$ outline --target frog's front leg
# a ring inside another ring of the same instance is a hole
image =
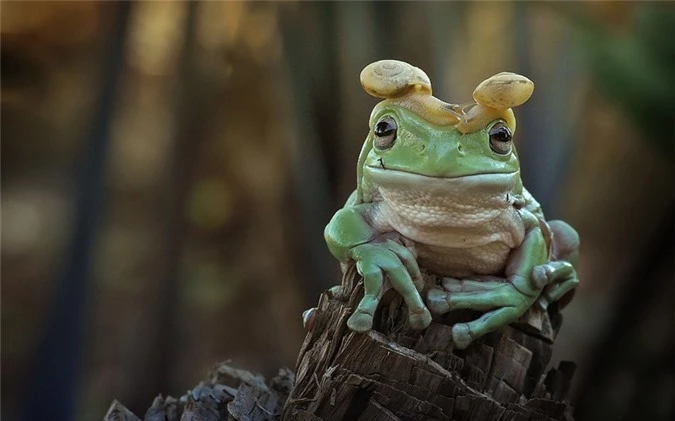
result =
[[[464,349],[474,340],[514,321],[524,313],[533,303],[545,285],[537,283],[532,276],[533,268],[547,261],[547,249],[544,237],[538,224],[529,224],[530,226],[520,247],[512,251],[505,272],[507,282],[487,281],[484,286],[474,285],[473,290],[456,292],[434,289],[430,290],[427,297],[430,308],[435,312],[442,313],[455,309],[470,309],[487,312],[478,319],[467,323],[459,323],[453,326],[452,330],[453,340],[458,349]]]
[[[348,326],[352,331],[365,332],[372,328],[373,318],[383,291],[384,276],[388,278],[393,288],[401,294],[408,308],[409,314],[409,325],[416,329],[422,329],[428,326],[431,321],[431,316],[420,296],[418,289],[423,289],[422,277],[414,255],[404,246],[379,232],[368,223],[369,215],[373,210],[371,203],[344,208],[337,212],[326,228],[324,235],[331,253],[342,262],[354,261],[358,272],[364,278],[364,296],[348,321]]]
[[[390,239],[382,243],[371,243],[354,247],[349,253],[351,258],[355,261],[358,272],[364,277],[364,296],[354,313],[348,321],[348,328],[358,332],[366,332],[372,328],[373,317],[381,296],[384,274],[388,277],[394,289],[401,294],[408,308],[409,314],[409,325],[415,329],[422,329],[428,326],[431,320],[431,315],[424,304],[411,276],[410,267],[415,266],[412,270],[416,277],[422,278],[412,253]]]

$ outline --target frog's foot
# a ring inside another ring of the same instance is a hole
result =
[[[533,268],[532,273],[532,280],[538,288],[544,288],[537,302],[540,307],[545,310],[550,303],[560,300],[566,294],[578,286],[579,282],[576,271],[571,263],[564,261],[555,261],[540,265]]]
[[[341,285],[337,285],[330,288],[326,291],[327,295],[331,298],[339,301],[344,302],[348,301],[349,296],[348,291],[346,291]]]
[[[426,303],[429,309],[433,313],[437,315],[442,315],[450,311],[450,306],[448,302],[447,303],[447,298],[450,293],[444,291],[437,288],[431,288],[427,293],[426,299]]]
[[[511,283],[495,281],[486,282],[470,281],[462,281],[463,285],[457,288],[445,289],[431,288],[427,294],[427,305],[434,314],[441,315],[456,309],[469,309],[481,311],[491,310],[498,307],[502,307],[519,305],[524,298],[521,292],[516,289]]]
[[[449,278],[449,277],[442,278],[441,284],[444,290],[450,292],[472,292],[488,290],[496,287],[503,286],[505,282],[505,278],[491,277],[482,277],[475,280]]]
[[[431,312],[425,307],[409,311],[409,316],[408,325],[413,329],[418,330],[422,330],[429,326],[432,320]]]
[[[361,333],[365,333],[372,329],[374,313],[379,302],[378,298],[371,296],[366,296],[360,303],[352,316],[348,319],[347,326],[353,331]],[[428,309],[424,307],[409,312],[408,324],[412,329],[421,330],[425,328],[430,324],[432,317]]]
[[[366,294],[359,304],[356,310],[348,320],[347,325],[353,331],[361,333],[365,333],[372,329],[373,319],[375,311],[379,302],[379,298],[371,294]]]
[[[483,314],[479,319],[466,323],[461,323],[455,324],[452,328],[452,335],[454,344],[457,349],[464,349],[470,345],[473,341],[514,321],[523,314],[524,309],[517,307],[503,307]]]
[[[464,349],[469,346],[473,339],[470,327],[468,323],[456,323],[452,328],[452,338],[455,348],[460,349]]]
[[[428,291],[427,298],[427,304],[433,313],[440,315],[456,309],[469,309],[479,311],[487,311],[479,319],[466,323],[455,324],[452,329],[453,341],[457,349],[464,349],[473,341],[514,321],[526,311],[530,304],[532,298],[526,296],[521,292],[510,282],[490,281],[469,283],[465,280],[463,290],[453,291],[442,290],[435,288]]]
[[[373,318],[382,293],[384,276],[386,275],[392,286],[403,297],[409,312],[409,326],[415,329],[424,329],[431,323],[431,316],[418,291],[418,283],[421,287],[422,277],[413,253],[403,246],[390,240],[382,243],[361,245],[351,249],[351,257],[357,262],[356,266],[357,270],[364,280],[364,296],[354,313],[348,321],[348,328],[358,332],[366,332],[372,328]]]

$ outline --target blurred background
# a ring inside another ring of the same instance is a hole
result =
[[[553,358],[578,362],[573,391],[578,420],[672,419],[674,389],[673,184],[675,93],[675,8],[673,3],[513,3],[143,2],[2,2],[1,24],[2,128],[2,418],[8,420],[100,420],[114,397],[141,416],[157,393],[179,395],[199,381],[213,364],[223,360],[270,375],[282,366],[292,367],[303,339],[300,312],[315,304],[321,291],[339,282],[340,270],[323,243],[322,229],[355,186],[355,164],[375,100],[360,89],[359,73],[366,64],[384,58],[403,59],[427,71],[436,96],[450,102],[466,102],[477,83],[502,70],[526,74],[537,85],[531,101],[516,110],[523,178],[550,218],[564,218],[579,230],[582,240],[579,291],[567,310]]]

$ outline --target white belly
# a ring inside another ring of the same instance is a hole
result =
[[[466,248],[459,248],[431,246],[421,243],[416,243],[415,247],[418,257],[418,261],[421,267],[434,274],[462,279],[474,275],[489,275],[502,276],[512,248],[502,243],[495,242],[485,245]]]
[[[472,275],[502,275],[510,253],[523,242],[525,229],[520,213],[513,205],[514,199],[509,190],[494,188],[490,189],[478,188],[452,190],[446,187],[442,194],[432,189],[404,188],[400,186],[390,189],[380,186],[372,217],[377,229],[383,232],[396,231],[414,243],[420,265],[435,274],[456,277],[464,277]]]

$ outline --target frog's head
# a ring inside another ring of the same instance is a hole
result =
[[[432,123],[400,105],[381,103],[372,114],[367,142],[372,143],[372,148],[366,157],[364,166],[386,170],[391,170],[442,178],[455,178],[479,174],[512,173],[519,170],[519,162],[513,142],[513,130],[504,118],[496,118],[474,132],[464,134],[451,125],[444,126]]]
[[[515,118],[511,108],[526,102],[533,90],[533,84],[525,77],[511,73],[500,73],[481,83],[474,92],[474,103],[460,105],[449,104],[431,96],[431,85],[427,76],[419,69],[402,62],[387,60],[370,64],[362,73],[361,80],[365,90],[372,95],[385,98],[371,112],[370,129],[359,162],[360,178],[365,175],[377,184],[385,182],[390,178],[400,180],[405,174],[432,177],[436,179],[457,179],[481,175],[483,180],[492,178],[508,178],[520,183],[518,157],[513,141],[515,130]]]

